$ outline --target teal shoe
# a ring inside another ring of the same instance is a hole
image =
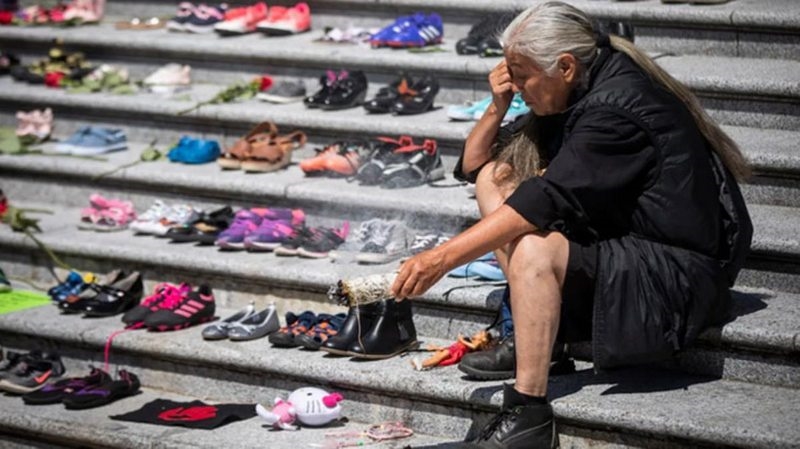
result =
[[[450,119],[458,121],[470,121],[479,119],[491,103],[492,99],[491,95],[482,100],[475,102],[468,102],[467,105],[453,105],[448,108],[447,114]]]

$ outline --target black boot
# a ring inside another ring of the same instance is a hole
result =
[[[502,410],[483,430],[476,440],[469,447],[484,449],[554,449],[559,447],[559,441],[551,406],[546,400],[542,403],[537,402],[517,392],[512,385],[504,385],[504,402]]]
[[[353,357],[371,359],[385,359],[399,354],[417,345],[416,332],[412,315],[411,301],[407,300],[398,303],[394,300],[387,300],[379,303],[379,313],[377,319],[367,333],[359,340],[354,341],[350,346],[349,351]]]
[[[336,336],[329,338],[319,349],[338,355],[350,355],[349,348],[353,343],[358,341],[359,337],[363,338],[372,327],[379,314],[380,309],[380,305],[378,302],[355,307],[351,307],[341,329]]]
[[[502,380],[515,378],[516,360],[514,338],[512,334],[495,347],[487,350],[466,354],[457,367],[470,378],[481,380]],[[570,359],[565,349],[566,345],[556,341],[551,358],[550,375],[561,375],[575,372],[574,360]]]

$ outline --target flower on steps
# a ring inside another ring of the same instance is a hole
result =
[[[227,87],[208,100],[200,102],[188,109],[180,111],[176,115],[184,115],[194,111],[206,105],[229,103],[248,100],[254,97],[259,92],[269,89],[272,85],[273,81],[271,77],[264,75],[255,78],[248,82],[242,82],[236,83]]]

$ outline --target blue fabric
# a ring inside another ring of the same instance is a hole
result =
[[[501,303],[500,310],[500,318],[501,322],[500,331],[500,335],[501,339],[510,336],[514,331],[510,299],[510,287],[506,285]]]
[[[168,159],[173,162],[177,162],[189,164],[201,164],[215,161],[219,158],[221,151],[218,143],[212,140],[196,139],[184,135],[179,141],[177,145],[170,150],[168,154]]]

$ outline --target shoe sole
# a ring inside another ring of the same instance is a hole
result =
[[[395,352],[390,354],[369,354],[355,353],[351,352],[348,354],[355,358],[360,359],[375,360],[379,360],[391,358],[403,353],[409,351],[419,348],[419,341],[413,340],[402,347]]]
[[[15,394],[24,394],[33,392],[38,390],[44,387],[47,383],[42,383],[41,385],[30,387],[23,386],[16,384],[4,380],[0,382],[0,390],[10,393]]]
[[[70,153],[74,155],[87,156],[102,154],[119,151],[127,150],[127,143],[121,143],[119,144],[114,144],[101,147],[84,148],[82,147],[73,147]]]
[[[275,251],[279,246],[280,248],[281,243],[268,243],[254,242],[246,242],[245,246],[248,251],[263,252],[270,252]]]
[[[188,24],[184,26],[182,31],[198,34],[206,34],[213,33],[215,30],[213,26],[199,26]]]
[[[267,102],[279,104],[287,104],[302,101],[305,97],[305,95],[301,96],[291,97],[287,97],[272,95],[266,93],[262,93],[257,95],[257,99]]]
[[[148,328],[149,331],[161,332],[181,330],[192,326],[202,324],[211,321],[214,317],[203,317],[203,318],[185,323],[177,325],[161,325],[149,327]]]
[[[224,241],[216,241],[215,244],[217,246],[221,249],[228,250],[244,250],[245,248],[245,244],[244,242],[238,243],[232,243]]]
[[[404,255],[400,253],[390,255],[388,254],[378,254],[358,253],[355,258],[358,263],[363,264],[385,264],[396,260],[401,258]]]
[[[487,371],[479,370],[459,364],[458,369],[469,376],[469,378],[481,380],[505,380],[515,378],[515,371]]]
[[[316,252],[307,250],[303,248],[298,248],[296,255],[305,258],[320,259],[329,257],[329,251],[321,252]]]
[[[296,249],[289,249],[281,247],[279,247],[274,250],[274,254],[278,256],[297,256],[298,254],[298,250]]]
[[[305,33],[311,30],[310,29],[302,30],[296,30],[284,28],[277,28],[271,27],[264,26],[260,27],[257,27],[257,31],[261,32],[268,36],[286,36]]]

